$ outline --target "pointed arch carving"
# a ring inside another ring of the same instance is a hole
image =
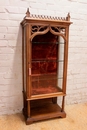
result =
[[[65,33],[60,33],[65,29],[60,28],[62,27],[57,27],[53,26],[53,27],[49,25],[47,26],[45,26],[41,25],[43,26],[37,25],[33,25],[31,31],[31,38],[30,36],[31,42],[35,36],[39,35],[43,35],[49,32],[49,31],[54,35],[60,36],[63,37],[64,40],[66,41]]]
[[[34,37],[38,35],[43,35],[45,34],[49,31],[49,27],[46,27],[48,28],[43,31],[38,31],[32,34],[31,37],[31,41],[32,41]]]
[[[66,42],[66,37],[64,36],[65,35],[60,32],[62,31],[58,32],[54,31],[50,26],[49,30],[52,34],[63,37]]]

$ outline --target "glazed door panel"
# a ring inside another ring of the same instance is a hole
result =
[[[35,37],[32,42],[32,56],[31,67],[31,87],[32,85],[31,91],[31,95],[40,95],[44,94],[57,93],[61,91],[62,91],[63,74],[63,58],[60,57],[61,48],[60,50],[60,48],[64,46],[64,42],[63,44],[59,42],[59,37],[54,35],[49,32],[47,34],[38,36]],[[64,55],[64,52],[63,53]]]

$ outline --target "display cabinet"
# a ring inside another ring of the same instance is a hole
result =
[[[64,103],[66,92],[67,69],[68,49],[69,29],[69,25],[71,24],[70,19],[70,15],[68,14],[66,18],[61,17],[55,17],[39,15],[31,15],[28,8],[26,15],[21,23],[22,27],[22,46],[23,70],[23,95],[24,105],[23,112],[26,119],[26,124],[30,124],[36,121],[60,117],[66,117],[66,113],[64,111]],[[58,104],[58,98],[61,97],[61,105]]]

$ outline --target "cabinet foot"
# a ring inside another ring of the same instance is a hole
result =
[[[37,117],[39,116],[35,117],[32,117],[28,118],[30,117],[26,118],[26,125],[29,125],[35,122],[46,120],[50,119],[61,118],[65,118],[66,117],[66,113],[64,112],[62,112],[58,115],[59,114],[55,115],[50,114],[50,116],[48,115],[46,115],[42,117]]]

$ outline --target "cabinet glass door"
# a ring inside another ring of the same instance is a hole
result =
[[[32,56],[31,67],[32,65],[31,72],[31,87],[32,85],[31,91],[31,95],[35,95],[46,94],[62,92],[62,88],[63,74],[63,67],[64,47],[64,43],[60,42],[60,37],[54,35],[49,32],[46,34],[37,36],[33,39],[32,44]]]

